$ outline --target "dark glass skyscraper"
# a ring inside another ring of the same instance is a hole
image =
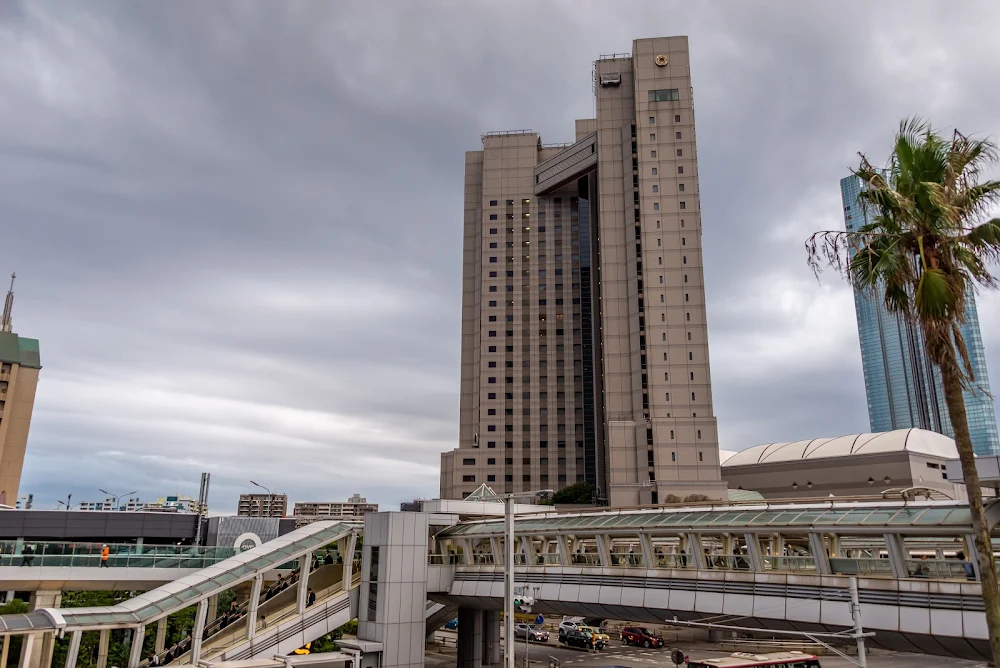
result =
[[[913,427],[927,429],[953,437],[954,433],[947,410],[939,371],[928,361],[919,327],[888,311],[881,299],[855,291],[855,300],[871,430],[877,432]],[[961,330],[967,346],[975,376],[975,388],[964,392],[968,423],[975,452],[979,455],[1000,455],[1000,446],[993,402],[991,397],[984,350],[974,295],[970,294],[967,300],[966,321]],[[867,215],[857,201],[863,183],[853,175],[840,180],[847,231],[855,231],[867,222]]]

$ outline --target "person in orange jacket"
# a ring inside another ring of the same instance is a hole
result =
[[[100,567],[104,568],[108,568],[108,560],[110,551],[108,545],[104,544],[101,551],[101,558]]]

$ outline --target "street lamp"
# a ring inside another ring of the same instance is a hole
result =
[[[505,519],[504,594],[504,662],[505,668],[515,668],[514,639],[514,568],[514,499],[520,497],[533,497],[543,494],[552,494],[554,490],[547,490],[528,491],[501,495],[505,505]]]
[[[269,517],[273,515],[273,496],[270,489],[250,479],[250,483],[255,486],[265,490],[268,495],[268,515]],[[260,516],[263,516],[262,508],[261,510]]]
[[[119,502],[120,498],[136,494],[138,490],[134,490],[125,494],[117,495],[117,496],[103,489],[99,488],[99,491],[114,499],[114,510],[120,510]]]

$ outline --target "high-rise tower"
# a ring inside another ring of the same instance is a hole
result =
[[[926,356],[923,336],[918,326],[897,314],[890,313],[882,300],[855,290],[855,301],[871,429],[874,433],[914,427],[937,432],[953,438],[954,434],[945,401],[940,372]],[[974,387],[964,392],[968,425],[975,452],[979,455],[1000,455],[1000,444],[974,294],[969,293],[966,302],[965,324],[959,327],[965,340],[975,377]],[[853,232],[869,221],[870,216],[857,201],[863,185],[859,178],[852,175],[841,180],[841,187],[846,229]]]
[[[12,273],[10,288],[6,297],[3,313],[0,317],[0,503],[12,506],[16,503],[40,367],[39,345],[37,340],[20,337],[12,331],[13,286],[15,277]]]
[[[593,64],[597,119],[577,120],[574,144],[546,145],[531,131],[492,132],[482,136],[483,150],[466,154],[460,448],[442,455],[441,496],[460,498],[484,483],[501,493],[592,483],[600,500],[618,506],[659,503],[696,494],[725,499],[719,468],[716,423],[712,408],[701,243],[701,226],[694,116],[687,37],[635,40],[632,53],[603,56]]]

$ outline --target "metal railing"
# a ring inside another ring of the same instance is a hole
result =
[[[907,559],[906,564],[909,577],[935,579],[975,580],[975,576],[971,562],[954,559]]]
[[[197,569],[212,565],[237,554],[238,550],[232,547],[176,546],[121,544],[109,544],[108,567],[157,568],[186,568]],[[30,567],[35,566],[74,567],[101,567],[103,545],[99,543],[35,542],[21,543],[6,541],[0,543],[0,566]]]
[[[787,572],[816,572],[816,567],[815,560],[810,556],[778,556],[764,555],[762,559],[764,570]]]

